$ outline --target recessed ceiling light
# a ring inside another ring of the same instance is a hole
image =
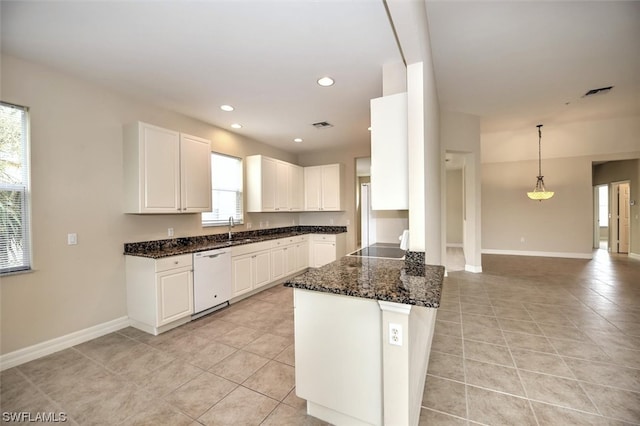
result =
[[[235,129],[239,129],[242,128],[242,125],[237,123],[233,123],[232,125],[231,123],[231,127]]]
[[[296,138],[292,140],[297,143],[300,143],[304,140],[300,138]]]
[[[228,105],[224,104],[226,105],[221,105],[220,108],[221,110],[229,112],[234,110],[234,107],[230,105]]]
[[[331,86],[334,84],[334,80],[332,78],[328,77],[323,77],[319,79],[318,78],[317,82],[320,86],[327,87]]]

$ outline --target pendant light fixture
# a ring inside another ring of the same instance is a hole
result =
[[[554,191],[547,191],[544,184],[543,177],[541,171],[541,130],[542,124],[535,126],[538,128],[539,144],[539,170],[535,187],[532,192],[527,192],[527,196],[531,199],[540,201],[549,199],[554,196]]]

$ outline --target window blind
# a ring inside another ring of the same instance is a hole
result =
[[[0,101],[0,274],[4,274],[31,269],[29,209],[29,162],[28,149],[29,145],[28,134],[28,108]]]
[[[212,204],[212,212],[202,213],[202,222],[203,226],[211,226],[228,225],[230,217],[233,217],[235,224],[243,223],[243,178],[242,159],[217,153],[211,153]]]

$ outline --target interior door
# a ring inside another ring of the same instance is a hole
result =
[[[618,186],[618,238],[619,242],[618,249],[619,253],[629,253],[630,207],[630,183],[623,183]]]

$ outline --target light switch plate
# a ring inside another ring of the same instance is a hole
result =
[[[69,233],[67,236],[67,244],[70,245],[77,245],[77,234],[75,233]]]

